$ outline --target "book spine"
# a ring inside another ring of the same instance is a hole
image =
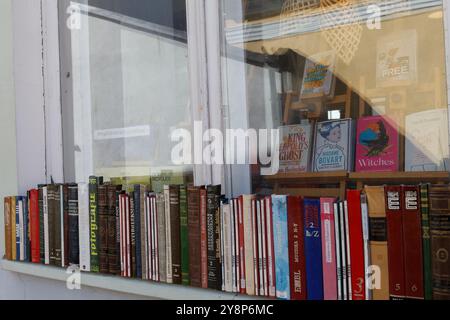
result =
[[[30,194],[30,218],[31,250],[31,262],[36,263],[40,263],[40,231],[39,226],[40,228],[39,213],[39,190],[31,190],[29,194]],[[6,219],[6,207],[5,209],[5,219]],[[5,225],[7,221],[5,220]]]
[[[17,260],[17,248],[16,239],[17,233],[16,235],[17,230],[16,229],[16,220],[17,216],[16,211],[16,197],[11,197],[11,247],[12,251],[11,256],[12,256],[12,260],[15,261]]]
[[[158,258],[159,282],[167,282],[166,273],[166,227],[164,199],[164,194],[157,194],[156,197],[157,205],[156,203],[157,209],[158,235]]]
[[[173,272],[172,263],[172,250],[171,221],[171,217],[170,194],[170,186],[164,186],[164,194],[165,208],[166,234],[166,269],[167,283],[173,283],[173,277],[172,270]]]
[[[345,228],[346,236],[345,234],[346,242],[346,268],[347,284],[348,300],[352,300],[353,298],[352,276],[352,264],[350,244],[350,226],[349,222],[348,203],[347,201],[344,201],[344,218]]]
[[[336,256],[335,222],[334,218],[333,209],[335,199],[325,198],[321,198],[320,202],[321,208],[321,223],[322,227],[321,231],[322,247],[322,263],[324,287],[324,300],[337,300],[337,289]]]
[[[207,191],[205,188],[201,188],[200,191],[200,251],[201,249],[200,256],[201,258],[200,262],[201,272],[201,288],[208,288],[208,252],[207,229]]]
[[[135,239],[134,240],[135,244],[134,251],[136,268],[135,271],[135,277],[141,279],[146,278],[147,268],[146,262],[142,260],[141,241],[141,190],[140,185],[134,185],[133,201],[134,207],[133,211],[134,215],[134,235]]]
[[[306,300],[307,296],[306,291],[306,267],[304,258],[305,254],[305,239],[303,235],[304,226],[303,211],[303,200],[301,197],[289,196],[288,195],[287,202],[288,213],[287,211],[288,231],[289,255],[290,285],[291,300]]]
[[[364,191],[361,194],[361,208],[362,226],[363,234],[364,256],[364,261],[365,283],[365,292],[366,300],[372,300],[372,296],[369,283],[370,283],[371,274],[369,269],[371,264],[370,257],[370,239],[369,222],[368,205],[367,200],[367,196]]]
[[[265,198],[266,205],[265,203],[267,235],[268,240],[267,245],[268,255],[267,253],[268,275],[269,297],[276,298],[276,274],[275,265],[274,248],[273,225],[272,202],[272,198],[269,196]]]
[[[320,215],[320,201],[316,199],[304,199],[304,213],[305,247],[306,271],[306,278],[307,296],[308,300],[323,300],[323,285],[322,262],[321,234]]]
[[[187,190],[186,186],[180,186],[180,229],[181,251],[181,276],[183,285],[189,285],[190,283],[189,253],[189,248],[188,225],[188,213],[187,194]]]
[[[109,272],[108,251],[108,218],[109,214],[108,209],[108,199],[107,201],[108,193],[108,185],[98,185],[98,215],[99,237],[98,246],[99,258],[99,272],[104,274]]]
[[[430,187],[426,184],[422,184],[420,187],[420,200],[422,231],[422,246],[423,250],[424,286],[424,296],[426,300],[432,300],[432,280],[431,257],[430,232],[429,209],[429,194],[428,188]]]
[[[45,247],[44,232],[44,207],[43,190],[44,186],[40,185],[39,187],[38,185],[39,199],[39,234],[40,254],[40,263],[43,264],[45,263],[45,250],[44,245]]]
[[[335,202],[333,206],[333,210],[335,230],[335,242],[336,264],[336,269],[337,291],[337,300],[344,300],[343,289],[343,280],[342,269],[341,246],[341,239],[340,218],[339,203]]]
[[[24,261],[24,219],[23,204],[23,200],[22,196],[17,198],[17,202],[16,217],[17,215],[16,222],[17,226],[16,227],[16,231],[17,235],[16,239],[17,249],[18,254],[17,259],[19,261]]]
[[[115,208],[116,235],[116,263],[117,263],[115,267],[116,275],[121,275],[123,270],[122,269],[122,234],[121,235],[122,229],[122,224],[121,209],[122,205],[121,198],[123,191],[120,190],[122,186],[117,186],[115,201],[116,201]]]
[[[180,226],[180,187],[175,185],[171,185],[169,189],[170,199],[170,221],[172,253],[172,279],[174,284],[182,284],[181,271],[181,249]]]
[[[447,186],[442,186],[436,185],[429,188],[430,222],[431,248],[432,265],[433,275],[432,273],[433,293],[433,300],[450,300],[450,261],[448,258],[448,252],[450,252],[450,205],[448,200],[450,197],[450,188]]]
[[[63,185],[58,185],[55,191],[55,205],[54,226],[53,230],[54,234],[54,265],[61,267],[63,263],[63,249],[64,247],[63,242],[64,236],[62,228],[64,216],[64,189]]]
[[[220,290],[222,286],[221,280],[222,276],[221,272],[220,257],[220,207],[219,198],[220,190],[218,186],[209,186],[207,192],[207,250],[208,272],[208,288],[213,289]]]
[[[201,254],[200,231],[200,188],[191,187],[187,189],[188,209],[188,224],[189,258],[190,284],[195,287],[201,287]]]
[[[265,198],[260,200],[261,211],[260,215],[261,223],[261,232],[262,254],[262,260],[263,294],[265,296],[269,296],[268,273],[268,251],[267,226],[265,208]]]
[[[157,209],[157,204],[156,195],[153,195],[151,199],[152,207],[152,238],[153,248],[152,252],[153,262],[152,266],[153,272],[153,280],[156,281],[160,281],[159,278],[159,260],[158,251],[159,247],[158,238],[158,230]]]
[[[5,197],[4,200],[4,216],[5,238],[5,256],[7,260],[12,260],[12,243],[11,241],[12,237],[11,232],[12,234],[11,217],[11,197]],[[39,256],[39,260],[38,263],[40,261],[40,257]]]
[[[107,185],[107,240],[106,238],[107,244],[108,268],[108,274],[118,274],[117,265],[117,255],[116,236],[117,232],[116,227],[116,195],[117,187],[113,185]]]
[[[348,276],[347,271],[347,263],[348,265],[347,256],[347,237],[345,219],[344,201],[339,202],[339,218],[340,232],[341,264],[342,288],[343,296],[343,300],[349,300]]]
[[[351,272],[352,300],[365,300],[365,280],[364,257],[364,247],[363,232],[361,206],[361,192],[358,190],[347,190],[348,214],[348,219],[349,229],[351,260],[350,264],[351,266]]]
[[[245,233],[243,205],[243,197],[241,196],[238,200],[238,225],[239,231],[238,229],[239,239],[239,256],[240,266],[239,270],[240,280],[240,294],[247,294],[246,284],[247,280],[246,279],[246,260],[245,237]]]
[[[241,290],[240,266],[241,262],[239,250],[240,237],[239,232],[239,202],[238,198],[233,200],[234,212],[233,210],[234,218],[234,231],[235,261],[235,271],[236,291],[238,294]]]
[[[275,267],[277,271],[276,278],[276,297],[280,299],[288,300],[290,299],[289,254],[288,249],[289,245],[288,238],[288,228],[287,205],[287,197],[275,195],[272,198],[273,224],[274,247]]]
[[[129,251],[131,272],[130,277],[137,278],[138,273],[137,272],[137,254],[136,250],[137,246],[136,227],[136,208],[135,197],[134,192],[130,192],[128,196],[128,200],[129,202],[128,206],[129,214],[129,222],[130,244],[130,249]]]
[[[234,205],[235,205],[234,199],[231,199],[229,203],[230,203],[230,233],[231,255],[231,274],[232,292],[234,293],[238,292],[237,289],[236,264],[237,262],[236,255],[236,245],[235,238],[236,240],[235,229],[235,209]]]
[[[79,258],[80,253],[79,248],[79,213],[78,206],[79,208],[78,195],[78,186],[73,184],[68,186],[68,255],[68,264],[74,265],[78,265],[80,263]]]
[[[389,271],[390,295],[391,299],[401,299],[405,297],[405,269],[404,262],[403,237],[402,206],[403,202],[401,188],[400,186],[386,186],[385,189],[388,236],[388,255]]]
[[[263,233],[262,229],[261,208],[261,203],[259,199],[256,202],[256,228],[255,228],[257,236],[257,263],[259,291],[259,296],[265,296],[264,287],[264,278],[263,261],[264,257],[263,248]]]
[[[125,217],[124,221],[125,239],[125,277],[132,278],[134,274],[133,265],[133,252],[134,254],[133,245],[133,226],[132,228],[133,216],[132,218],[133,213],[132,210],[134,210],[132,200],[133,202],[133,198],[128,194],[124,194],[124,205]]]
[[[259,296],[260,292],[259,291],[259,274],[258,251],[258,232],[256,215],[257,215],[256,203],[256,199],[254,197],[251,201],[251,218],[252,240],[252,245],[253,249],[252,253],[254,281],[254,294],[255,296]]]
[[[126,226],[125,219],[126,219],[125,204],[125,194],[120,193],[119,196],[119,219],[120,241],[120,270],[121,270],[120,274],[122,277],[126,277],[126,267],[127,269],[126,262],[126,229],[125,231]]]
[[[57,215],[58,209],[56,199],[57,189],[55,185],[48,186],[48,223],[49,245],[49,265],[56,265],[55,260],[55,240],[56,236],[55,227],[55,216]]]
[[[152,277],[152,265],[153,267],[152,260],[151,252],[152,250],[152,243],[151,214],[151,194],[147,192],[146,191],[145,198],[144,212],[145,216],[145,227],[146,231],[145,236],[146,234],[145,241],[145,253],[147,261],[146,262],[147,265],[146,276],[149,280],[153,280]]]
[[[403,247],[404,255],[405,277],[405,297],[412,299],[424,299],[423,270],[422,238],[421,219],[421,214],[419,206],[419,198],[420,190],[418,186],[402,186],[403,212]]]
[[[79,235],[79,255],[80,269],[86,272],[90,272],[91,268],[90,267],[90,226],[89,203],[89,193],[87,184],[82,183],[78,185],[78,215]]]
[[[230,205],[228,201],[224,200],[221,205],[222,209],[221,212],[222,220],[221,226],[222,232],[221,237],[222,247],[223,285],[223,290],[226,292],[232,292],[231,269],[231,216]]]
[[[144,185],[140,185],[138,189],[139,189],[139,196],[140,220],[139,218],[140,231],[139,235],[140,241],[140,258],[142,265],[142,280],[148,280],[149,276],[149,272],[148,271],[149,267],[148,262],[148,241],[146,237],[148,230],[147,231],[148,225],[146,224],[145,209],[145,203],[144,205],[146,194],[146,188]]]
[[[61,228],[63,236],[63,242],[61,243],[63,251],[62,256],[62,266],[65,267],[69,266],[69,252],[70,248],[69,229],[70,228],[69,223],[69,186],[70,185],[66,184],[63,187],[63,193],[64,199],[63,197],[64,205],[64,211],[62,223],[62,228]]]
[[[90,267],[90,271],[98,273],[100,271],[99,260],[99,225],[98,202],[98,190],[99,180],[97,177],[91,176],[89,179],[89,205],[90,227]]]

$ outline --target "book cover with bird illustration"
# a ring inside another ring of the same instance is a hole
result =
[[[398,171],[399,167],[399,134],[393,121],[385,116],[373,116],[362,118],[358,120],[357,130],[356,155],[355,168],[357,172],[375,172]]]

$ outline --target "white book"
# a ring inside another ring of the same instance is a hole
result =
[[[344,217],[345,221],[346,239],[346,254],[347,264],[346,264],[348,288],[348,300],[352,300],[352,292],[351,271],[351,262],[350,241],[349,230],[348,209],[348,205],[347,201],[344,201]]]
[[[60,222],[61,242],[61,267],[65,267],[65,257],[66,253],[64,247],[65,249],[64,232],[64,186],[62,185],[58,188],[60,188],[59,193],[60,191]]]
[[[252,232],[252,236],[253,266],[253,270],[254,290],[254,294],[255,296],[259,296],[260,291],[259,290],[259,272],[258,249],[258,243],[257,238],[258,236],[256,216],[256,199],[252,199],[251,206],[251,220]]]
[[[173,283],[172,268],[172,257],[171,246],[172,246],[171,242],[170,215],[170,193],[169,186],[164,186],[164,194],[165,210],[166,232],[166,249],[167,247],[166,254],[166,275],[167,283]]]
[[[269,295],[268,284],[268,276],[267,255],[267,232],[265,208],[265,201],[266,200],[262,199],[260,200],[261,212],[260,216],[261,222],[261,227],[262,231],[261,235],[262,245],[262,262],[263,282],[264,296],[268,296]]]
[[[235,259],[236,287],[236,292],[240,292],[241,283],[240,274],[240,263],[239,242],[239,202],[238,198],[233,200],[234,204],[234,232],[235,254]]]
[[[265,296],[264,283],[263,257],[263,245],[262,247],[263,240],[262,233],[263,235],[262,226],[261,206],[261,202],[258,200],[256,200],[256,206],[257,210],[256,214],[257,214],[256,218],[258,234],[257,241],[258,239],[258,259],[259,281],[259,293],[261,296]]]
[[[231,246],[231,272],[232,288],[232,292],[235,293],[237,292],[236,271],[236,254],[235,233],[235,220],[234,211],[235,209],[234,204],[234,200],[233,198],[230,202],[230,228],[231,236],[230,240]]]
[[[344,210],[344,203],[340,201],[339,206],[339,220],[340,228],[341,246],[340,244],[341,250],[341,262],[343,293],[343,300],[348,300],[348,292],[347,271],[346,273],[347,268],[346,241],[345,220],[344,215],[345,217]]]
[[[270,297],[276,297],[276,291],[274,279],[275,279],[273,272],[272,266],[274,262],[274,255],[273,248],[271,243],[273,238],[273,231],[272,219],[271,200],[268,196],[265,200],[266,215],[267,229],[267,236],[268,242],[267,253],[268,275],[269,279],[268,280],[268,289]]]
[[[19,258],[20,262],[25,260],[25,254],[24,256],[25,250],[25,245],[24,239],[25,241],[24,228],[24,205],[23,200],[19,200],[18,202],[19,220],[19,245],[20,249]]]
[[[342,277],[342,273],[341,250],[341,242],[340,221],[338,203],[334,203],[334,210],[335,232],[335,244],[336,258],[337,286],[338,300],[343,300],[343,294]]]
[[[78,205],[79,217],[78,215],[79,223],[79,255],[80,271],[90,272],[90,226],[89,207],[88,184],[84,183],[80,183],[78,186]],[[44,216],[46,211],[44,208]]]
[[[224,242],[225,272],[225,292],[232,292],[233,287],[232,282],[232,252],[231,239],[232,241],[231,234],[231,209],[229,204],[224,204],[223,208],[224,212],[224,237],[223,244]]]
[[[43,201],[44,221],[44,252],[45,264],[48,265],[50,264],[49,234],[49,230],[48,209],[48,187],[44,186],[46,187],[43,187]]]
[[[371,300],[372,291],[367,284],[370,282],[370,275],[369,268],[371,264],[370,257],[369,221],[367,198],[366,193],[361,193],[361,203],[362,225],[363,232],[364,254],[365,280],[365,286],[366,300]]]
[[[243,198],[242,212],[242,216],[244,227],[244,250],[243,257],[246,262],[240,265],[243,269],[245,265],[245,283],[240,284],[242,288],[246,287],[246,293],[251,296],[255,294],[255,272],[254,263],[253,240],[252,215],[252,199],[255,197],[251,195],[244,195]]]

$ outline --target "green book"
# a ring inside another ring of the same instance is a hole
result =
[[[189,255],[188,232],[188,221],[187,198],[187,189],[184,185],[180,187],[180,219],[181,251],[181,261],[182,285],[190,285],[189,266]]]
[[[421,202],[422,224],[422,240],[423,250],[424,282],[424,295],[426,300],[432,300],[432,280],[431,257],[430,230],[429,217],[429,211],[428,184],[420,184],[421,198]]]
[[[103,183],[102,178],[91,176],[89,179],[89,207],[90,229],[90,254],[91,272],[100,272],[99,263],[99,250],[100,246],[99,237],[99,226],[98,203],[98,186]]]

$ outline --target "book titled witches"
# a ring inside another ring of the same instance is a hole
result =
[[[356,153],[355,168],[357,172],[389,172],[398,171],[399,167],[399,134],[393,121],[384,116],[373,116],[371,117],[365,117],[358,120],[357,130]]]
[[[314,172],[337,171],[353,171],[353,144],[354,138],[353,121],[350,119],[344,119],[342,120],[337,120],[321,122],[317,124],[316,128],[314,148],[314,155],[313,168]]]

